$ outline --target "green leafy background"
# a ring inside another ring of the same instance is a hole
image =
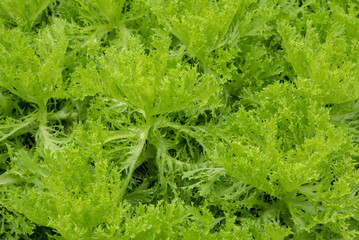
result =
[[[0,239],[229,239],[348,239],[359,239],[359,30],[359,5],[356,1],[338,0],[196,0],[2,0],[0,7]]]

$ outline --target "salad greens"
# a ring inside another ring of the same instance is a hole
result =
[[[359,3],[345,0],[200,0],[196,1],[130,0],[2,0],[0,6],[0,239],[9,239],[303,239],[359,239],[359,17]]]

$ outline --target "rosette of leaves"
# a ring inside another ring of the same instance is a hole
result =
[[[204,152],[206,148],[205,135],[210,135],[205,126],[206,122],[210,121],[210,112],[221,105],[217,97],[221,89],[221,82],[212,75],[199,73],[196,68],[181,62],[183,54],[170,50],[171,41],[167,32],[157,31],[154,36],[151,48],[145,48],[136,37],[131,39],[125,48],[121,43],[115,44],[106,51],[99,68],[90,63],[87,68],[79,68],[73,76],[74,87],[93,95],[99,94],[93,102],[89,116],[95,119],[102,119],[104,125],[113,131],[106,143],[110,146],[118,146],[117,160],[124,174],[125,178],[119,198],[120,202],[128,190],[133,188],[144,180],[143,173],[139,174],[136,169],[144,168],[146,179],[159,182],[160,193],[165,196],[174,194],[167,191],[167,185],[171,186],[172,192],[176,187],[176,174],[193,163],[199,164],[205,161]],[[92,72],[90,76],[85,73]],[[208,117],[207,121],[204,116]]]
[[[228,119],[228,137],[218,152],[217,161],[232,175],[243,182],[262,190],[274,197],[274,201],[278,206],[275,211],[281,212],[281,220],[293,230],[296,238],[309,237],[318,237],[327,238],[342,237],[346,239],[353,239],[358,233],[355,229],[358,223],[359,211],[357,178],[359,173],[356,167],[356,162],[353,157],[357,151],[346,131],[336,127],[331,123],[328,110],[321,107],[309,94],[297,89],[293,85],[277,83],[269,86],[262,92],[252,97],[253,110],[247,111],[241,108],[236,115]],[[273,207],[273,202],[269,208]]]
[[[68,81],[63,76],[66,62],[65,57],[68,44],[68,39],[65,33],[65,26],[62,21],[57,21],[52,25],[42,30],[38,34],[33,37],[25,33],[18,29],[8,29],[4,27],[1,28],[1,35],[0,46],[2,53],[0,57],[1,61],[0,66],[0,88],[3,101],[1,110],[2,112],[1,117],[0,142],[5,142],[11,145],[19,145],[12,139],[18,139],[25,140],[21,136],[27,135],[29,141],[21,143],[30,147],[37,145],[46,149],[56,148],[56,144],[61,142],[61,121],[68,119],[74,120],[77,115],[74,110],[73,104],[69,101],[63,100],[69,96],[67,92],[68,86]],[[59,135],[59,139],[55,136]],[[10,139],[14,141],[9,142]]]

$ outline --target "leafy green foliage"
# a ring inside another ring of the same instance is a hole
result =
[[[254,186],[276,197],[279,202],[284,201],[295,225],[292,229],[300,232],[301,230],[312,231],[317,224],[330,229],[333,221],[337,223],[336,233],[350,239],[356,232],[347,232],[348,221],[353,218],[358,219],[357,185],[356,180],[358,173],[355,169],[356,162],[350,157],[355,154],[355,150],[346,134],[329,122],[330,118],[327,112],[316,105],[309,97],[287,84],[275,84],[263,90],[253,101],[256,106],[251,112],[240,109],[236,116],[227,120],[231,131],[235,131],[234,136],[229,139],[229,151],[225,144],[220,149],[218,162],[234,176],[246,183]],[[343,208],[342,202],[348,202],[348,209]]]
[[[59,3],[58,13],[66,20],[76,22],[81,28],[81,33],[87,36],[81,46],[82,47],[101,41],[106,42],[112,39],[118,34],[122,35],[121,32],[125,32],[130,23],[144,16],[147,11],[139,1],[113,0],[92,0],[88,1],[82,0],[64,0]]]
[[[28,0],[24,1],[12,0],[5,0],[0,3],[0,16],[7,20],[12,24],[23,25],[31,28],[40,23],[42,15],[44,15],[44,12],[48,6],[52,3],[52,0]]]
[[[32,233],[34,228],[34,224],[32,223],[24,217],[19,214],[13,212],[9,212],[9,211],[3,208],[2,207],[0,215],[1,219],[1,224],[0,235],[2,239],[18,239],[22,236],[26,236],[31,234]],[[1,180],[2,184],[3,184],[3,179]]]
[[[166,1],[160,0],[37,0],[17,1],[3,0],[0,6],[0,239],[160,239],[359,239],[358,161],[359,157],[358,5],[352,1],[338,0],[331,1],[233,0]]]
[[[357,68],[358,61],[357,57],[358,49],[358,45],[355,41],[351,42],[344,38],[340,38],[342,26],[334,22],[329,30],[327,30],[325,39],[321,41],[320,35],[316,33],[312,27],[310,22],[308,22],[306,37],[299,37],[300,40],[296,40],[295,34],[292,29],[284,24],[281,27],[284,42],[284,46],[287,50],[287,54],[288,58],[299,77],[298,85],[307,84],[313,88],[313,95],[315,96],[325,104],[330,104],[339,103],[356,100],[359,96],[356,77],[358,69]],[[309,86],[303,86],[305,89]]]

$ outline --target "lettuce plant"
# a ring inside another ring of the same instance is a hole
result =
[[[358,157],[359,143],[358,19],[359,6],[352,1],[212,0],[186,1],[140,0],[29,0],[25,1],[7,0],[0,3],[0,235],[4,239],[326,239],[359,239]]]

